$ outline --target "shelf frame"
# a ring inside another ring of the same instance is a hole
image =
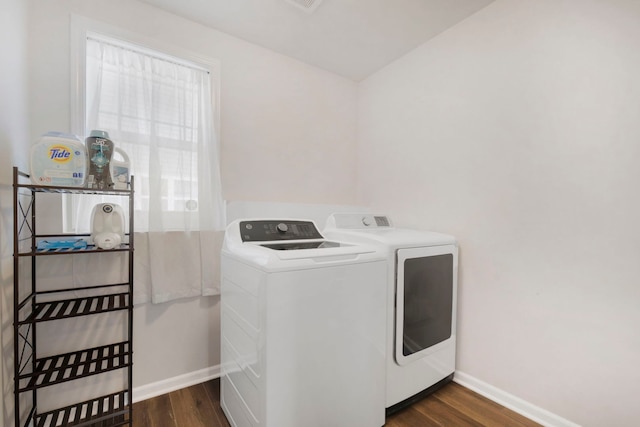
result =
[[[88,426],[99,422],[102,427],[131,425],[133,417],[133,406],[129,401],[132,394],[133,374],[133,320],[134,176],[127,190],[101,190],[76,187],[53,187],[31,184],[30,175],[13,167],[14,264],[14,366],[15,426],[51,427],[56,426]],[[38,235],[36,227],[36,196],[40,193],[111,195],[127,197],[129,201],[129,226],[128,241],[113,249],[101,249],[91,245],[81,250],[37,250],[37,241],[47,238],[89,237],[89,234],[74,234]],[[40,256],[99,253],[128,252],[128,281],[120,283],[67,288],[45,291],[37,291],[36,261]],[[126,310],[127,318],[127,338],[123,341],[46,357],[38,357],[36,333],[40,322],[71,318]],[[38,389],[77,379],[118,370],[127,369],[127,389],[95,398],[63,408],[42,413],[38,413]],[[20,262],[26,258],[30,259],[31,271],[31,288],[27,295],[21,292],[21,267],[27,267]],[[88,296],[77,298],[56,298],[55,294],[69,293],[82,290]],[[20,395],[24,393],[31,393],[31,404],[24,408],[20,406]],[[50,301],[39,301],[43,294],[54,299]],[[21,418],[21,414],[27,410],[26,421]]]

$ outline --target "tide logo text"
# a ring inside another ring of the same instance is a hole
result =
[[[50,160],[60,163],[65,163],[71,160],[71,151],[67,147],[63,146],[54,146],[49,149]]]

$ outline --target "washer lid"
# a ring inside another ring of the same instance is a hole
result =
[[[283,251],[290,250],[321,249],[343,247],[346,246],[352,246],[332,241],[295,241],[297,242],[279,243],[275,243],[261,244],[261,246],[276,250],[281,250]]]

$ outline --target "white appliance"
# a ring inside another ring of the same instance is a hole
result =
[[[91,239],[94,245],[102,249],[112,249],[118,246],[124,241],[125,231],[124,211],[120,205],[112,203],[99,203],[93,207],[91,215]]]
[[[376,244],[388,250],[388,292],[387,323],[386,400],[387,415],[418,400],[452,380],[455,369],[458,248],[454,237],[438,233],[394,228],[389,218],[383,215],[363,214],[333,214],[328,219],[324,233],[326,237],[347,242]]]
[[[325,427],[329,426],[376,427],[385,424],[385,363],[386,281],[387,271],[386,254],[382,248],[369,245],[349,244],[324,240],[313,221],[288,220],[236,220],[227,227],[221,257],[222,280],[221,291],[221,406],[233,427]]]

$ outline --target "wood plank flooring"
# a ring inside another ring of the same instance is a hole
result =
[[[411,406],[388,417],[384,427],[478,426],[525,427],[539,426],[538,424],[520,415],[501,406],[490,400],[455,383],[450,383],[440,390]],[[133,427],[231,427],[220,407],[220,383],[217,379],[134,404]],[[330,427],[350,427],[348,426],[326,426]]]

